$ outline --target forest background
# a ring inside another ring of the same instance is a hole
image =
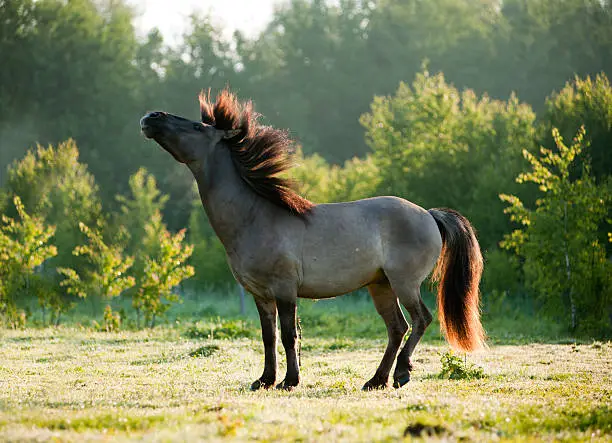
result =
[[[198,116],[197,93],[210,87],[213,95],[228,84],[242,99],[252,99],[265,124],[287,129],[296,141],[297,168],[292,172],[303,194],[317,203],[350,200],[378,195],[398,195],[425,207],[451,207],[463,213],[476,226],[486,262],[482,291],[484,318],[504,317],[513,327],[546,317],[548,329],[609,338],[612,330],[612,241],[610,225],[612,157],[612,4],[605,0],[460,0],[292,1],[279,4],[265,30],[250,38],[237,31],[229,38],[210,17],[194,15],[180,44],[168,46],[157,29],[138,39],[132,10],[123,0],[0,0],[0,213],[0,313],[5,325],[45,324],[96,318],[96,327],[106,329],[176,321],[181,315],[224,314],[228,304],[238,305],[237,291],[221,246],[207,222],[189,172],[139,134],[138,120],[146,111],[163,110],[194,119]],[[206,310],[172,311],[174,302],[209,300]]]

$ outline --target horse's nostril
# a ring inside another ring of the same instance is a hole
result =
[[[160,118],[164,116],[164,113],[162,112],[152,112],[148,114],[149,119],[150,118]]]

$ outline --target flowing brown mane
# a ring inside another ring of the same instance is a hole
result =
[[[218,95],[214,104],[210,100],[210,90],[206,94],[203,90],[199,97],[202,122],[221,130],[240,132],[225,141],[230,150],[233,161],[242,179],[259,195],[299,216],[305,216],[314,204],[296,193],[290,180],[278,175],[292,167],[290,149],[293,142],[288,136],[286,131],[281,130],[259,124],[257,120],[259,116],[253,109],[251,101],[241,103],[228,89],[224,89]]]

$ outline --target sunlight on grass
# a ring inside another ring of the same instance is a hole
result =
[[[610,406],[612,363],[612,343],[600,342],[571,345],[536,344],[517,346],[498,346],[471,356],[456,355],[444,365],[447,347],[429,343],[419,346],[413,358],[414,369],[412,381],[400,390],[361,392],[361,385],[372,375],[382,355],[385,340],[305,338],[302,353],[302,385],[291,394],[274,390],[251,393],[248,384],[260,375],[263,362],[262,346],[257,338],[190,338],[175,330],[104,333],[68,328],[40,330],[0,331],[0,440],[48,440],[79,441],[100,439],[213,440],[224,438],[235,440],[372,441],[423,438],[495,440],[536,439],[609,440],[612,432],[612,413]],[[439,374],[453,365],[463,370],[481,368],[485,377],[439,378]]]

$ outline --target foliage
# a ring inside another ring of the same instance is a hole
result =
[[[70,252],[80,241],[81,235],[78,225],[81,222],[89,225],[102,219],[102,209],[93,175],[88,171],[87,166],[79,161],[79,151],[75,142],[70,139],[55,146],[45,147],[38,145],[35,150],[28,151],[23,158],[14,162],[8,170],[8,180],[2,193],[5,199],[18,194],[22,199],[24,207],[31,213],[39,217],[46,224],[56,226],[55,243],[58,248],[58,257],[50,263],[55,266],[74,266],[74,260]],[[13,211],[9,210],[7,214],[11,215]]]
[[[600,225],[610,222],[609,217],[612,200],[612,187],[610,182],[598,185],[590,174],[588,163],[584,163],[581,177],[573,180],[570,171],[584,149],[584,129],[580,130],[570,146],[566,146],[558,131],[553,128],[553,136],[556,146],[555,150],[541,148],[539,158],[524,150],[524,154],[532,169],[517,176],[517,183],[536,183],[541,193],[534,210],[527,208],[519,198],[513,195],[501,194],[500,198],[511,205],[504,211],[521,227],[506,236],[501,246],[516,253],[524,260],[523,269],[528,286],[538,295],[547,308],[546,313],[561,316],[567,326],[573,330],[580,326],[585,330],[602,332],[610,329],[609,307],[612,300],[612,267],[598,234]]]
[[[17,312],[14,298],[21,288],[28,286],[29,278],[33,275],[36,268],[40,266],[48,259],[57,254],[57,248],[49,243],[55,232],[55,228],[51,226],[45,226],[40,218],[31,216],[26,212],[20,197],[14,196],[13,203],[19,218],[19,221],[2,214],[2,224],[0,228],[0,313],[15,327],[25,322],[25,317]],[[48,303],[44,293],[36,293],[41,298],[41,303]]]
[[[485,263],[482,284],[485,292],[500,291],[509,294],[514,294],[522,289],[521,284],[522,279],[520,267],[521,266],[519,257],[506,250],[499,248],[495,248],[487,251],[485,258]]]
[[[107,305],[104,310],[103,319],[103,323],[100,325],[94,321],[94,326],[96,330],[103,332],[114,332],[119,330],[121,325],[121,318],[119,313],[113,311],[110,305]]]
[[[198,322],[188,327],[183,334],[184,337],[192,339],[226,339],[249,338],[254,338],[260,336],[259,328],[249,321],[239,320],[232,320],[224,319],[220,317],[215,317],[206,322]]]
[[[185,226],[191,210],[190,181],[178,172],[180,167],[168,164],[168,155],[138,137],[137,120],[146,110],[161,109],[196,118],[196,93],[205,86],[215,91],[228,84],[244,98],[252,98],[270,124],[289,129],[301,141],[307,154],[317,153],[338,166],[357,155],[363,157],[369,152],[358,121],[375,95],[393,94],[399,81],[413,79],[426,59],[433,72],[441,71],[460,89],[469,88],[502,100],[510,98],[513,92],[540,111],[545,97],[575,75],[583,77],[612,70],[610,47],[612,43],[611,3],[598,0],[514,0],[498,1],[442,0],[431,2],[412,0],[342,0],[334,2],[315,0],[294,0],[278,5],[263,32],[248,37],[239,31],[230,36],[211,16],[193,16],[179,44],[169,45],[155,28],[140,40],[134,28],[134,12],[127,0],[99,1],[13,0],[0,2],[0,53],[4,68],[0,74],[0,109],[10,109],[0,116],[0,171],[35,142],[53,143],[73,136],[83,148],[82,155],[96,177],[106,203],[125,187],[128,176],[143,165],[157,177],[164,193],[171,195],[164,216],[172,230]],[[568,138],[578,125],[566,130],[560,119],[551,122]],[[584,117],[574,123],[584,122],[593,138],[597,132]],[[593,173],[600,173],[594,156]]]
[[[20,140],[24,147],[38,141],[52,143],[72,137],[84,147],[83,156],[101,183],[106,198],[112,198],[118,186],[148,150],[137,131],[132,129],[142,113],[138,102],[141,94],[137,65],[134,61],[139,45],[132,22],[134,15],[130,6],[124,1],[77,0],[68,2],[55,0],[13,0],[0,2],[0,50],[4,68],[0,74],[0,108],[12,110],[0,117],[0,127],[9,131],[15,126],[22,134]],[[154,152],[148,158],[154,161],[156,157]],[[30,209],[24,197],[26,208]]]
[[[521,149],[532,146],[535,134],[534,125],[535,115],[529,106],[521,104],[515,96],[506,102],[491,100],[486,96],[479,99],[474,92],[467,90],[462,93],[446,82],[442,74],[430,75],[426,70],[416,76],[412,87],[401,83],[394,97],[375,97],[369,113],[362,116],[361,121],[366,130],[366,139],[373,151],[372,159],[381,176],[378,193],[402,196],[424,207],[449,207],[461,211],[477,227],[481,243],[485,248],[494,246],[509,227],[502,213],[503,206],[497,197],[497,189],[520,190],[512,180],[522,168]]]
[[[158,243],[153,240],[146,231],[146,226],[154,220],[161,213],[168,199],[167,195],[161,193],[157,186],[156,178],[144,168],[140,169],[130,177],[129,182],[130,195],[117,195],[116,200],[120,205],[119,212],[115,218],[115,224],[120,232],[127,235],[126,253],[135,258],[131,273],[137,282],[141,282],[145,277],[146,257],[154,253],[159,247]],[[137,285],[127,290],[125,294],[135,298],[139,289]]]
[[[575,77],[572,82],[568,82],[561,91],[553,93],[546,101],[546,110],[543,129],[546,135],[550,135],[553,127],[558,128],[559,132],[565,139],[570,139],[583,124],[586,130],[584,152],[580,155],[591,165],[593,177],[599,182],[604,181],[612,174],[612,88],[605,73],[598,73],[593,80],[589,75],[585,78]],[[580,175],[582,165],[579,161],[574,172]],[[555,141],[545,138],[546,145]]]
[[[170,308],[171,304],[180,301],[180,296],[172,290],[183,281],[194,275],[194,268],[186,263],[193,252],[193,246],[184,244],[185,234],[184,229],[173,235],[166,228],[161,219],[159,211],[145,227],[146,236],[145,242],[153,252],[144,258],[144,271],[141,279],[138,283],[138,292],[133,298],[133,304],[139,311],[143,311],[146,319],[150,322],[150,326],[154,327],[156,317],[163,314]]]
[[[298,192],[317,203],[339,202],[355,200],[374,196],[379,182],[379,172],[371,157],[363,159],[355,157],[345,162],[343,167],[328,164],[325,159],[317,154],[306,156],[299,150],[296,157],[297,167],[290,171],[291,176],[298,186]]]
[[[442,366],[441,373],[437,376],[440,378],[454,380],[466,380],[479,379],[485,376],[483,367],[470,363],[449,351],[443,354],[440,359]]]
[[[72,268],[60,268],[56,270],[66,278],[59,284],[66,288],[67,292],[82,298],[89,296],[97,296],[105,298],[117,297],[124,291],[135,284],[135,278],[125,273],[133,266],[133,258],[124,256],[122,247],[117,245],[108,245],[104,240],[99,230],[92,230],[81,222],[79,226],[86,239],[86,243],[74,248],[73,253],[77,257],[81,255],[89,266],[80,274]]]
[[[147,234],[145,230],[145,225],[158,213],[162,211],[169,197],[161,192],[158,188],[155,177],[144,168],[139,168],[129,179],[129,188],[130,192],[129,196],[121,195],[116,195],[116,200],[120,203],[118,224],[124,227],[129,234],[130,239],[126,251],[130,254],[135,254],[141,249],[142,245],[146,238]]]
[[[443,0],[431,2],[412,0],[338,0],[293,0],[279,4],[262,33],[248,36],[239,31],[230,36],[212,17],[193,15],[180,43],[169,45],[156,28],[138,39],[134,27],[134,11],[126,0],[0,0],[0,109],[8,109],[0,117],[0,212],[17,217],[10,200],[19,194],[27,212],[56,228],[57,255],[44,267],[73,269],[82,278],[94,265],[71,254],[83,236],[78,223],[91,226],[103,219],[104,234],[136,259],[130,271],[138,281],[144,272],[144,227],[159,209],[172,232],[189,225],[189,241],[195,245],[191,261],[197,272],[193,286],[233,283],[223,247],[204,218],[201,207],[192,207],[192,177],[162,151],[138,135],[137,121],[146,110],[161,109],[196,119],[196,92],[207,86],[214,92],[227,85],[253,101],[268,123],[288,130],[303,145],[302,166],[292,174],[301,184],[300,191],[316,202],[346,201],[383,193],[398,194],[425,206],[450,206],[463,212],[475,224],[488,261],[485,278],[487,297],[510,298],[526,288],[517,273],[523,270],[522,258],[497,251],[497,243],[511,228],[497,193],[516,195],[525,206],[533,207],[537,186],[516,184],[512,179],[526,167],[520,150],[534,151],[538,144],[552,149],[551,130],[555,126],[567,140],[584,123],[588,139],[581,157],[590,162],[597,187],[604,186],[610,174],[611,89],[605,74],[612,71],[612,3],[598,0]],[[35,293],[56,316],[74,300],[45,270],[29,278],[28,292]],[[73,141],[30,151],[5,174],[5,168],[37,141],[55,144],[70,137],[79,141],[81,157]],[[580,158],[569,173],[572,180],[581,178],[583,166]],[[114,233],[104,221],[120,205]],[[113,196],[126,190],[128,176],[138,170],[130,179],[129,195],[116,201]],[[445,77],[423,73],[424,59],[433,72],[444,72]],[[359,119],[377,94],[369,113],[360,120],[366,129],[366,140]],[[417,77],[411,87],[399,83]],[[534,109],[540,114],[536,131]],[[606,232],[600,224],[599,241]]]

